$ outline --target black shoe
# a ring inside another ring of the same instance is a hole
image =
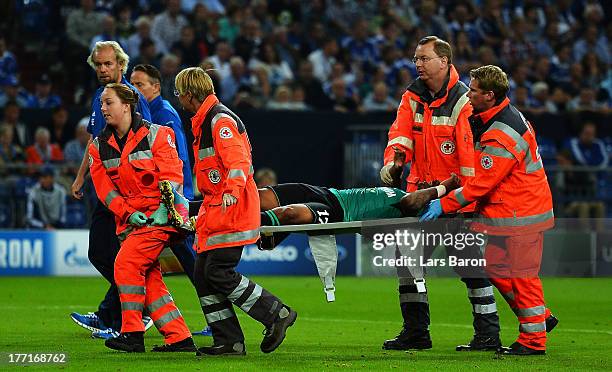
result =
[[[550,316],[545,319],[546,327],[546,332],[550,332],[556,327],[559,322],[558,318],[551,314]]]
[[[159,346],[154,346],[151,351],[154,352],[196,352],[197,350],[192,338],[190,337],[185,339],[171,344],[166,344]]]
[[[530,348],[521,344],[517,342],[514,342],[508,349],[504,350],[502,354],[505,355],[530,356],[531,355],[545,355],[545,350],[538,350]]]
[[[233,344],[219,345],[215,345],[204,347],[199,348],[196,352],[196,356],[208,355],[211,356],[220,356],[225,355],[232,356],[242,356],[246,355],[246,350],[245,346],[243,342],[238,342]]]
[[[118,336],[114,338],[107,339],[105,342],[105,346],[112,349],[117,350],[129,352],[145,352],[145,348],[143,336],[144,332],[130,332],[126,333],[122,333]]]
[[[403,328],[401,332],[395,338],[388,340],[384,341],[382,348],[384,350],[408,350],[415,349],[419,350],[430,349],[432,348],[432,344],[430,336],[428,330],[420,336],[416,336],[407,330],[408,329]]]
[[[466,345],[459,345],[456,347],[456,351],[497,351],[501,350],[502,345],[499,337],[483,336],[475,335],[473,339]]]
[[[295,323],[298,313],[286,306],[284,306],[279,313],[278,319],[269,327],[264,330],[264,337],[260,345],[261,352],[269,353],[275,350],[283,341],[285,337],[287,328],[291,326]],[[281,314],[285,310],[288,312],[285,316],[281,318]]]

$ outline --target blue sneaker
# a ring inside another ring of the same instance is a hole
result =
[[[92,332],[91,336],[92,338],[105,339],[105,340],[117,337],[120,335],[120,332],[115,330],[111,328],[107,328],[107,329],[102,331],[96,332]]]
[[[73,321],[80,326],[92,332],[98,332],[103,331],[109,328],[103,324],[102,320],[94,313],[90,312],[86,314],[81,314],[74,312],[69,315]]]
[[[206,326],[202,331],[194,332],[192,332],[192,335],[195,336],[212,336],[212,332],[210,326]]]

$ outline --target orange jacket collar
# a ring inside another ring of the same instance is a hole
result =
[[[429,104],[429,107],[436,107],[442,105],[446,100],[448,96],[448,91],[454,87],[459,81],[459,76],[457,71],[453,64],[449,64],[449,72],[448,81],[446,85],[442,87],[440,91],[436,93],[437,96],[440,92],[444,91],[444,95],[441,97],[436,99]],[[421,82],[419,78],[415,82],[411,84],[408,89],[416,99],[422,103],[424,103],[420,95],[414,90],[410,89],[411,87],[415,87],[415,85],[422,84],[424,87],[424,83]]]
[[[214,94],[210,94],[201,105],[196,113],[192,118],[192,129],[194,134],[198,132],[200,127],[202,124],[204,119],[211,108],[219,102],[218,98]]]
[[[507,106],[508,106],[510,102],[508,97],[506,97],[506,98],[496,105],[483,112],[474,115],[475,118],[479,118],[482,122],[482,123],[486,123],[491,120],[494,116]]]

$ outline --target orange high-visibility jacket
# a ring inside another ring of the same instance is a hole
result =
[[[517,109],[509,103],[509,99],[505,98],[501,103],[484,112],[470,117],[475,144],[476,176],[465,183],[463,187],[455,190],[440,200],[444,213],[452,212],[474,201],[477,202],[475,219],[472,228],[478,231],[484,231],[492,235],[520,235],[543,231],[554,226],[554,219],[551,193],[537,146],[535,133],[531,125]]]
[[[108,125],[103,131],[92,143],[89,148],[89,165],[91,175],[98,197],[116,216],[117,234],[123,238],[135,228],[126,222],[130,215],[138,210],[149,216],[159,207],[161,194],[158,185],[160,181],[167,180],[171,182],[177,190],[181,191],[183,182],[182,163],[176,149],[174,133],[171,128],[149,123],[136,112],[122,151],[119,146],[111,129]]]
[[[417,182],[443,181],[453,173],[459,175],[463,184],[467,177],[474,177],[474,157],[472,136],[468,119],[473,111],[467,96],[468,88],[461,82],[454,66],[450,65],[448,82],[436,96],[431,99],[428,89],[420,79],[411,84],[403,95],[398,109],[396,118],[389,131],[387,144],[384,155],[384,164],[393,163],[394,147],[406,153],[406,161],[411,163],[407,192],[417,191]]]
[[[253,177],[251,147],[245,127],[239,117],[219,102],[216,96],[210,94],[202,104],[198,111],[192,119],[192,128],[195,139],[193,145],[195,161],[194,171],[198,189],[203,194],[203,202],[198,213],[197,226],[197,252],[219,248],[240,246],[256,242],[259,237],[260,215],[259,195]],[[230,194],[237,198],[237,203],[230,206],[223,213],[222,206],[222,194]]]

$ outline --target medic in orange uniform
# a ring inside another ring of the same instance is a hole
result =
[[[196,351],[191,335],[163,280],[158,259],[161,252],[171,240],[179,238],[177,230],[173,227],[166,226],[168,221],[168,211],[160,201],[159,181],[171,181],[179,191],[182,187],[182,165],[176,150],[174,135],[171,129],[146,122],[135,110],[139,95],[125,85],[113,83],[106,86],[101,96],[102,112],[107,123],[106,129],[89,146],[89,167],[98,197],[115,215],[118,236],[121,243],[121,248],[115,261],[114,274],[121,302],[122,314],[122,328],[119,337],[106,340],[106,347],[131,352],[144,352],[142,313],[146,310],[165,339],[165,345],[152,348],[157,352]]]
[[[407,191],[412,193],[418,189],[418,184],[439,182],[450,177],[452,173],[458,174],[463,184],[474,175],[474,153],[472,135],[468,119],[472,112],[467,96],[468,87],[459,80],[458,74],[452,63],[452,48],[447,42],[434,36],[428,36],[419,41],[413,58],[419,76],[407,89],[403,95],[396,118],[389,131],[389,139],[384,155],[385,164],[380,172],[381,180],[388,185],[393,185],[393,173],[402,172],[394,163],[397,153],[404,153],[406,162],[411,162]],[[429,331],[430,318],[427,291],[422,271],[398,268],[400,307],[404,323],[402,330],[398,336],[383,343],[383,348],[395,350],[428,349],[432,347]],[[458,345],[456,351],[480,350],[497,350],[501,345],[499,334],[499,322],[493,290],[484,270],[472,269],[469,273],[458,267],[453,268],[466,284],[468,296],[472,305],[474,336],[468,345]],[[445,246],[447,255],[473,256],[478,247],[472,246],[468,249],[457,250],[450,246]],[[435,247],[425,247],[424,258],[428,258]],[[458,229],[458,220],[449,223],[453,230]],[[473,206],[468,206],[460,212],[473,212]]]
[[[506,74],[497,66],[488,65],[472,70],[469,97],[475,113],[470,118],[475,144],[476,177],[468,180],[462,187],[431,203],[421,220],[431,220],[443,213],[452,213],[471,203],[476,202],[476,213],[472,229],[487,233],[489,237],[485,253],[488,272],[493,283],[503,295],[519,319],[519,338],[504,353],[513,355],[531,355],[544,354],[546,346],[546,332],[552,330],[558,321],[545,306],[542,285],[538,275],[540,267],[543,244],[543,231],[552,228],[554,224],[552,197],[542,162],[538,152],[535,133],[531,125],[517,109],[510,104],[506,96],[509,86]]]
[[[266,326],[266,332],[260,348],[265,354],[274,351],[283,341],[287,328],[295,322],[297,313],[284,304],[281,300],[257,284],[235,271],[240,259],[244,245],[256,242],[259,237],[260,213],[259,198],[253,175],[251,148],[245,126],[237,115],[220,103],[215,95],[212,81],[202,68],[187,68],[178,73],[175,82],[177,95],[182,106],[188,111],[195,113],[192,119],[192,129],[194,137],[195,174],[198,188],[204,198],[199,211],[196,226],[196,247],[197,255],[194,273],[195,285],[206,320],[212,331],[214,342],[213,346],[200,348],[198,353],[212,355],[245,355],[244,336],[232,305],[238,306],[250,316]]]

